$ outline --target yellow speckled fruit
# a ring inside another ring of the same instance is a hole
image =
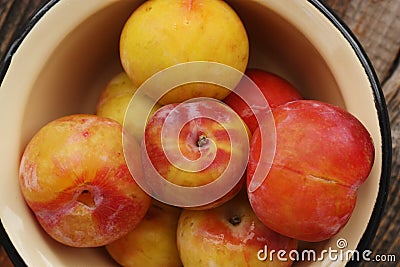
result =
[[[33,212],[43,229],[54,239],[66,245],[76,247],[94,247],[103,246],[120,238],[136,227],[144,217],[150,205],[150,197],[137,185],[128,168],[125,161],[121,139],[122,135],[122,126],[114,120],[88,114],[74,114],[51,121],[40,129],[29,142],[21,158],[19,175],[20,189],[25,200]]]
[[[298,245],[298,241],[294,239],[281,235],[271,230],[262,224],[253,211],[247,199],[246,194],[242,191],[237,197],[216,208],[201,211],[189,210],[183,210],[178,221],[177,234],[177,244],[182,263],[186,267],[205,267],[214,266],[223,267],[240,266],[263,267],[288,267],[292,265],[292,261],[288,256],[291,251],[295,251]],[[281,251],[278,254],[273,252]]]
[[[121,72],[113,77],[101,93],[97,103],[96,111],[96,115],[112,119],[118,122],[122,125],[123,123],[125,114],[129,104],[134,94],[138,89],[132,82],[125,72]],[[151,108],[151,115],[161,106],[156,103],[152,109],[154,101],[142,94],[136,96],[140,98],[140,101],[135,101],[136,106],[132,108],[131,112],[135,114],[130,116],[131,120],[131,129],[133,134],[136,138],[140,138],[142,136],[144,127],[140,124],[147,115],[146,112]]]
[[[120,42],[120,56],[123,67],[136,86],[140,86],[144,81],[159,71],[179,63],[194,61],[206,61],[222,63],[244,72],[247,66],[249,51],[249,44],[246,31],[241,20],[234,10],[226,2],[219,0],[149,0],[136,9],[127,21],[122,32]],[[172,90],[159,101],[162,105],[170,103],[181,102],[188,99],[201,96],[222,99],[228,95],[230,91],[222,87],[209,84],[202,84],[195,83]]]
[[[146,215],[139,225],[132,231],[125,236],[107,245],[106,249],[113,259],[123,266],[128,267],[142,266],[151,267],[165,266],[166,267],[178,267],[182,266],[177,247],[176,233],[178,221],[181,209],[154,201],[155,204],[151,205]]]

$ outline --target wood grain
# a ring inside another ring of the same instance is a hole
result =
[[[0,55],[3,56],[6,51],[13,40],[15,40],[23,29],[27,22],[34,12],[36,10],[49,1],[41,0],[0,0]]]
[[[358,38],[372,62],[380,80],[384,81],[391,76],[393,65],[398,55],[400,44],[400,1],[396,0],[386,0],[382,1],[374,0],[329,0],[325,1],[330,5],[349,27]]]
[[[3,267],[12,267],[13,265],[11,261],[8,257],[8,256],[5,251],[3,247],[0,246],[0,266]]]
[[[399,63],[400,51],[400,1],[396,0],[326,0],[326,3],[331,6],[355,34],[362,45],[373,65],[381,83],[382,88],[388,107],[392,138],[392,167],[391,184],[384,214],[371,248],[374,254],[395,255],[397,260],[397,266],[400,265],[400,167],[400,67]],[[381,262],[380,263],[363,262],[359,266],[387,266],[391,264]]]
[[[396,256],[397,263],[373,263],[362,262],[359,266],[400,266],[400,140],[400,33],[400,0],[324,0],[332,8],[354,33],[363,47],[372,63],[379,78],[388,108],[391,126],[393,154],[392,159],[392,165],[391,186],[385,210],[376,236],[370,248],[374,255],[383,254]],[[23,28],[33,12],[45,4],[47,0],[0,0],[0,59],[4,56],[9,46]],[[8,261],[4,256],[4,252],[0,248],[0,266],[5,266]]]

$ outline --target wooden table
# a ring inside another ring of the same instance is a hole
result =
[[[364,48],[376,71],[384,93],[388,108],[392,132],[392,144],[393,150],[391,184],[384,214],[375,238],[371,245],[371,250],[376,254],[396,255],[397,263],[381,263],[381,265],[400,266],[400,137],[400,17],[400,0],[326,0],[327,4],[333,8],[354,33]],[[31,15],[49,0],[0,0],[0,59],[4,56],[9,46],[18,36],[18,30],[24,27]],[[12,266],[4,252],[0,249],[0,266]],[[359,266],[377,265],[377,263],[364,263]]]

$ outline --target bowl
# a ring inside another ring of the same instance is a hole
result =
[[[125,0],[114,1],[104,0],[88,1],[52,0],[38,12],[20,38],[13,45],[1,65],[0,114],[2,129],[0,164],[0,212],[2,228],[1,236],[5,247],[15,265],[42,266],[83,266],[89,263],[93,266],[111,266],[116,265],[102,248],[75,248],[67,247],[51,239],[39,226],[20,193],[18,181],[18,168],[21,155],[30,138],[46,123],[61,116],[76,113],[94,113],[96,101],[100,91],[113,76],[122,70],[118,50],[119,36],[125,21],[131,13],[143,1]],[[391,156],[390,133],[387,111],[382,92],[372,66],[358,41],[342,21],[328,7],[318,0],[300,1],[284,1],[266,0],[234,1],[227,1],[238,13],[245,25],[250,41],[250,54],[249,67],[258,67],[281,75],[297,87],[306,98],[325,101],[345,108],[360,120],[370,132],[375,146],[375,161],[369,177],[359,190],[356,207],[348,223],[337,235],[327,241],[303,244],[305,248],[321,253],[325,250],[335,250],[358,251],[360,258],[373,239],[378,226],[388,190]],[[328,257],[310,262],[297,262],[296,266],[308,265],[323,266],[342,266],[348,263],[348,257],[334,260]]]

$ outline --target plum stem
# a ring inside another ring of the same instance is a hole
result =
[[[88,189],[84,189],[80,194],[77,199],[77,201],[86,206],[90,208],[91,208],[95,207],[95,203],[94,198],[92,194]]]
[[[200,135],[197,142],[198,147],[200,147],[204,146],[207,142],[207,137],[204,135]]]
[[[230,223],[235,226],[241,223],[241,216],[237,215],[233,216],[229,219],[229,221]]]

